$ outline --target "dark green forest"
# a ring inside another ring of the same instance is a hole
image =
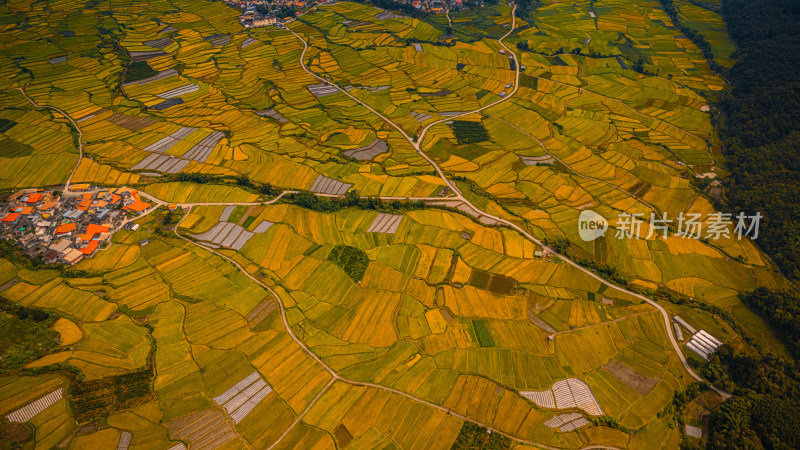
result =
[[[763,217],[757,242],[775,261],[788,276],[796,280],[800,279],[800,158],[800,3],[796,0],[723,0],[723,14],[730,34],[738,45],[737,62],[730,72],[731,91],[724,98],[721,105],[722,112],[721,133],[724,140],[724,151],[731,174],[727,181],[729,208],[734,211],[760,212]]]
[[[788,360],[769,354],[753,355],[736,352],[725,344],[716,351],[702,371],[704,378],[734,395],[711,414],[709,422],[709,447],[713,449],[736,448],[800,448],[800,430],[796,425],[800,420],[800,365],[797,359]],[[752,292],[740,296],[741,300],[767,321],[795,358],[800,356],[800,298],[793,292],[772,292],[762,287]]]
[[[736,63],[729,73],[730,89],[722,99],[720,129],[727,166],[731,174],[726,181],[728,207],[730,211],[759,212],[763,215],[757,244],[771,256],[788,277],[800,280],[800,194],[800,22],[800,2],[793,0],[723,0],[723,14],[729,33],[737,44]],[[793,356],[784,359],[759,349],[760,353],[740,353],[726,345],[717,350],[702,371],[704,377],[734,395],[710,414],[707,447],[713,449],[736,448],[761,449],[800,448],[800,362],[800,296],[795,292],[774,292],[761,288],[741,296],[741,301],[766,320]]]

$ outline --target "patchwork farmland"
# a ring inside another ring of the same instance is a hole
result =
[[[742,305],[738,295],[759,286],[790,286],[765,255],[748,239],[695,240],[654,236],[615,240],[620,214],[700,214],[705,220],[719,211],[703,189],[700,174],[721,174],[720,142],[710,108],[725,88],[725,79],[710,70],[702,52],[673,26],[660,4],[618,0],[599,3],[544,2],[527,18],[512,4],[417,15],[348,1],[310,5],[281,26],[241,27],[242,10],[230,2],[158,0],[148,2],[5,4],[0,32],[0,143],[0,189],[33,193],[77,190],[75,219],[47,218],[49,197],[26,201],[3,193],[1,209],[20,239],[0,253],[0,323],[19,323],[20,342],[3,341],[0,383],[0,433],[17,430],[24,447],[211,448],[442,448],[478,446],[483,438],[509,446],[662,448],[677,446],[686,435],[687,412],[673,407],[704,373],[698,369],[721,343],[741,351],[783,349],[765,323]],[[706,30],[718,52],[734,51],[718,13],[683,1],[680,16]],[[52,264],[34,263],[19,250],[62,224]],[[587,243],[577,233],[580,214],[589,208],[610,222],[606,237]],[[90,217],[115,212],[104,194],[119,196],[126,224],[107,236]],[[669,318],[677,313],[704,331],[679,347]],[[66,258],[91,245],[92,257]]]

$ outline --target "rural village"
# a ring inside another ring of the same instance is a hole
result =
[[[334,4],[335,1],[328,0],[324,1],[308,0],[276,0],[272,1],[262,0],[249,1],[225,0],[227,4],[242,9],[243,13],[239,16],[239,20],[243,27],[250,28],[263,27],[273,25],[280,25],[290,22],[302,11],[313,7],[318,4]],[[398,4],[407,5],[422,11],[433,14],[442,14],[452,11],[463,9],[462,0],[400,0]],[[383,12],[387,17],[394,16],[389,12]],[[475,6],[482,6],[481,1]]]
[[[2,238],[12,241],[33,258],[40,258],[46,263],[59,263],[74,265],[84,258],[92,257],[99,249],[106,247],[113,234],[124,226],[139,227],[130,221],[149,209],[151,205],[141,200],[137,190],[124,187],[113,189],[98,188],[87,184],[76,184],[66,193],[54,190],[25,189],[10,196],[7,204],[0,206],[0,231]]]

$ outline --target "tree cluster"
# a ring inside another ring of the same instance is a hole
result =
[[[320,197],[306,191],[288,196],[287,201],[301,207],[321,212],[335,212],[350,207],[368,210],[373,210],[385,212],[392,212],[404,210],[415,210],[424,208],[425,204],[421,201],[415,201],[401,202],[397,200],[386,202],[379,198],[371,197],[360,197],[357,192],[351,191],[347,193],[344,197]]]
[[[336,245],[327,258],[342,268],[349,277],[355,282],[360,282],[365,274],[369,261],[367,254],[362,250],[355,247],[343,245]]]

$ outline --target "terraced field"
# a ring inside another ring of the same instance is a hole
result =
[[[785,287],[787,282],[748,239],[614,238],[622,213],[666,216],[698,212],[705,220],[716,211],[698,176],[719,173],[719,142],[709,106],[725,86],[698,49],[675,28],[657,1],[543,2],[531,22],[512,18],[513,6],[503,4],[420,19],[350,1],[316,6],[283,28],[242,29],[237,20],[240,11],[221,2],[170,0],[112,2],[4,3],[0,31],[0,137],[3,147],[0,189],[78,183],[135,186],[159,207],[115,235],[111,245],[71,269],[35,268],[9,253],[0,260],[0,299],[17,307],[48,310],[61,339],[53,352],[0,379],[0,413],[11,422],[32,424],[36,447],[207,448],[449,448],[476,423],[521,446],[658,448],[677,446],[683,436],[671,401],[697,378],[664,318],[676,313],[735,348],[750,349],[735,324],[745,324],[758,345],[783,352],[768,327],[739,302],[738,294],[758,286]],[[717,14],[693,3],[676,2],[683,21],[706,32],[721,65],[731,65],[732,45]],[[579,238],[578,217],[589,208],[610,221],[607,236],[589,243]],[[320,195],[307,204],[291,193],[303,190]],[[656,290],[676,300],[647,303]],[[690,297],[704,308],[677,304]]]

